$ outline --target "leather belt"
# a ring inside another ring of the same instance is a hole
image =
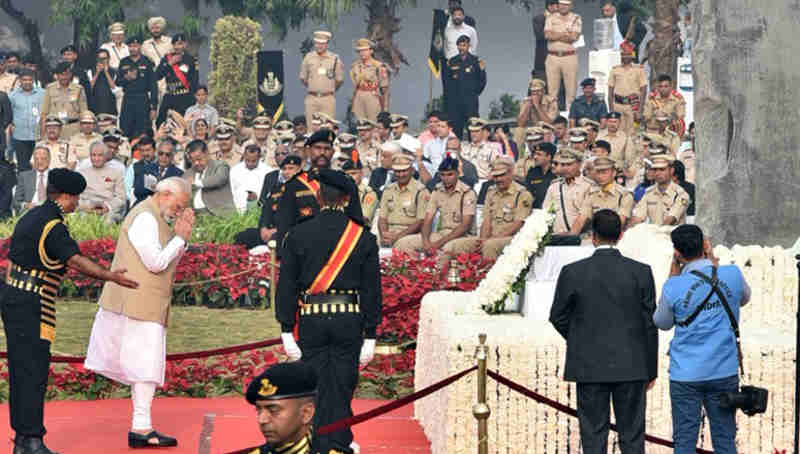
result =
[[[634,95],[624,96],[616,95],[614,96],[615,100],[615,103],[618,103],[624,105],[628,105],[633,104],[639,101],[638,96],[639,95]]]
[[[189,90],[183,89],[177,89],[179,90],[169,91],[165,94],[167,95],[176,96],[189,94]]]
[[[577,54],[575,50],[571,50],[569,51],[548,51],[548,54],[560,57],[568,56]]]
[[[62,278],[60,275],[48,271],[33,269],[27,269],[13,263],[11,263],[11,268],[8,276],[6,280],[7,285],[24,291],[33,293],[40,296],[44,290],[50,298],[56,298]]]
[[[301,316],[334,314],[341,313],[360,313],[360,308],[359,304],[355,303],[339,302],[341,303],[320,303],[306,304],[301,307],[300,312]]]
[[[327,92],[322,92],[308,91],[308,94],[312,96],[320,97],[329,96],[333,95],[335,93],[333,91]]]

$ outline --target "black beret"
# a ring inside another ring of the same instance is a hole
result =
[[[543,151],[548,153],[551,157],[554,156],[557,150],[557,147],[553,144],[549,142],[544,142],[537,145],[536,146],[534,151]]]
[[[459,170],[459,162],[452,154],[448,153],[439,166],[438,170],[442,171]]]
[[[341,167],[343,171],[354,170],[363,168],[363,165],[360,160],[355,161],[355,163],[352,159],[348,159],[346,160],[345,160]]]
[[[48,178],[48,184],[52,185],[61,193],[73,195],[79,195],[85,190],[87,183],[85,179],[80,173],[64,168],[57,168],[49,171]]]
[[[56,74],[61,74],[67,71],[71,71],[71,63],[70,63],[66,61],[59,61],[61,62],[57,63],[53,71]]]
[[[597,140],[594,145],[594,147],[597,147],[602,148],[609,151],[609,153],[611,152],[612,148],[611,144],[607,141],[603,140]]]
[[[290,164],[301,166],[302,164],[302,159],[300,156],[296,155],[287,155],[280,164],[280,166],[282,169],[285,165]]]
[[[351,188],[353,183],[351,178],[342,172],[329,169],[319,169],[317,178],[320,183],[326,185],[333,187],[349,194]]]
[[[613,112],[609,112],[606,116],[607,119],[619,119],[623,116],[622,115],[620,112],[612,111]]]
[[[581,87],[590,86],[595,86],[596,84],[596,80],[593,78],[587,78],[583,80],[580,85]]]
[[[319,130],[309,137],[306,141],[305,146],[310,146],[318,142],[326,142],[332,146],[336,137],[335,133],[328,129],[324,128]]]
[[[469,36],[467,35],[463,35],[459,36],[456,43],[459,44],[462,42],[467,42],[469,43],[471,41]]]
[[[60,50],[60,54],[62,54],[68,51],[70,51],[76,53],[77,53],[77,48],[72,44],[70,44],[65,46]]]
[[[248,386],[245,397],[248,403],[255,405],[256,401],[263,400],[274,400],[291,399],[316,395],[317,381],[317,374],[311,366],[301,361],[294,361],[275,364],[253,379]]]
[[[141,36],[137,35],[133,35],[133,36],[128,37],[126,41],[126,44],[141,44],[142,40]]]

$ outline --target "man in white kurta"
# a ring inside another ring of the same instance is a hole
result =
[[[267,166],[261,159],[261,148],[256,145],[248,145],[244,150],[242,160],[231,168],[230,175],[230,181],[232,194],[235,207],[239,213],[244,213],[249,208],[257,204],[258,198],[261,193],[265,175],[274,169]]]
[[[111,379],[131,386],[133,409],[132,427],[128,435],[129,447],[164,446],[177,446],[177,441],[153,430],[150,410],[156,387],[164,384],[166,352],[166,330],[175,272],[179,260],[184,252],[194,224],[194,212],[189,208],[191,188],[181,177],[170,177],[157,183],[155,194],[134,207],[123,222],[113,261],[115,267],[125,269],[141,283],[138,289],[131,290],[116,286],[105,285],[99,301],[100,308],[97,313],[92,330],[85,367]]]

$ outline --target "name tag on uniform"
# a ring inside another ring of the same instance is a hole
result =
[[[322,67],[319,67],[317,71],[318,75],[326,75],[327,73],[326,69]]]

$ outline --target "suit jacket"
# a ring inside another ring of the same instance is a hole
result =
[[[12,188],[16,185],[17,179],[16,177],[15,166],[4,159],[5,156],[0,156],[0,220],[4,219],[12,215],[11,209],[12,205]],[[4,152],[4,149],[0,149],[0,152]]]
[[[229,176],[230,168],[226,162],[210,159],[206,168],[205,175],[201,180],[203,187],[198,189],[201,193],[202,200],[206,208],[215,216],[224,216],[233,212],[235,209],[230,186]],[[190,168],[182,176],[191,183],[194,182],[196,173],[194,168]]]
[[[567,349],[564,379],[568,381],[595,383],[652,380],[657,376],[658,348],[658,332],[652,318],[656,308],[654,280],[650,266],[625,257],[616,249],[603,248],[598,250],[590,257],[565,266],[560,272],[550,315],[550,321],[567,342]]]
[[[179,177],[183,175],[183,171],[175,165],[168,166],[163,176],[159,175],[160,171],[157,163],[149,163],[142,161],[137,161],[134,165],[134,195],[136,199],[134,206],[155,193],[144,186],[144,175],[149,174],[155,176],[158,181],[175,176]]]
[[[36,176],[37,172],[34,170],[28,170],[19,173],[17,177],[17,184],[14,196],[14,209],[17,214],[21,213],[24,204],[32,201],[36,191]]]
[[[623,38],[625,38],[630,26],[630,21],[635,18],[635,23],[633,29],[632,35],[629,40],[638,48],[641,44],[647,33],[647,29],[643,23],[641,17],[637,16],[630,1],[622,1],[617,8],[617,20],[619,31]]]

